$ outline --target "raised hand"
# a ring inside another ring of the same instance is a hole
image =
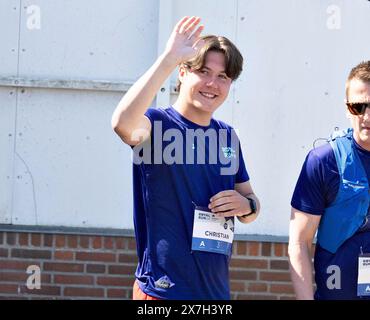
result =
[[[178,64],[185,61],[189,60],[195,56],[197,52],[205,43],[200,39],[200,35],[205,26],[199,25],[200,19],[199,17],[188,17],[186,16],[179,21],[176,25],[167,43],[165,53],[171,57]]]

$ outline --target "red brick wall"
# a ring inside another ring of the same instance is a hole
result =
[[[0,299],[16,298],[21,299],[129,299],[132,293],[133,275],[137,264],[135,241],[132,237],[112,236],[45,234],[22,232],[0,232]],[[287,244],[237,241],[234,246],[234,250],[230,268],[232,299],[290,299],[294,298],[288,270],[287,253]],[[41,273],[41,289],[28,289],[26,285],[27,278],[31,275],[25,272],[30,265],[36,265],[40,267]]]
[[[232,299],[257,300],[294,299],[293,287],[290,278],[288,260],[288,249],[286,243],[259,242],[249,241],[235,241],[233,249],[233,254],[230,266],[230,275]]]

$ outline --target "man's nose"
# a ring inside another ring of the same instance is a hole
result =
[[[209,77],[209,79],[207,79],[206,85],[209,87],[216,87],[218,86],[217,81],[217,77]]]

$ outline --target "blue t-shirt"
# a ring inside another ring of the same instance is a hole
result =
[[[223,254],[195,251],[191,250],[194,213],[195,206],[208,207],[209,199],[220,191],[234,189],[236,183],[241,183],[249,180],[238,140],[237,147],[241,151],[237,154],[231,146],[231,127],[212,118],[209,126],[200,126],[186,119],[173,108],[163,109],[150,108],[146,114],[152,125],[151,137],[146,146],[150,145],[150,160],[133,166],[134,196],[134,221],[139,263],[135,274],[140,287],[146,294],[163,299],[230,299],[228,265],[230,257]],[[216,150],[210,138],[190,140],[186,140],[189,130],[200,130],[200,132],[217,133]],[[233,174],[221,174],[221,169],[231,166],[221,159],[224,156],[240,165]],[[144,160],[145,149],[139,153]],[[217,153],[216,162],[213,156]]]
[[[355,235],[349,239],[333,254],[324,249],[318,244],[316,246],[314,263],[315,271],[315,279],[317,287],[315,295],[315,299],[357,299],[357,289],[358,257],[360,253],[370,253],[370,224],[368,223],[362,226]],[[292,197],[291,205],[296,209],[314,215],[320,215],[324,214],[326,208],[330,206],[335,200],[339,188],[340,178],[333,149],[328,142],[323,145],[310,151],[304,163]],[[328,270],[328,266],[339,266],[341,273],[341,289],[329,289],[327,285],[328,278],[331,274]],[[370,152],[363,149],[354,140],[354,144],[367,175],[368,181],[370,181]]]

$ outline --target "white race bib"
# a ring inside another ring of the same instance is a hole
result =
[[[200,251],[204,251],[223,254],[230,255],[234,236],[234,222],[233,217],[219,217],[206,208],[196,207],[194,214],[194,219],[192,243],[192,250]]]
[[[360,296],[370,296],[370,254],[363,254],[359,256],[358,271],[358,276],[357,295]]]

